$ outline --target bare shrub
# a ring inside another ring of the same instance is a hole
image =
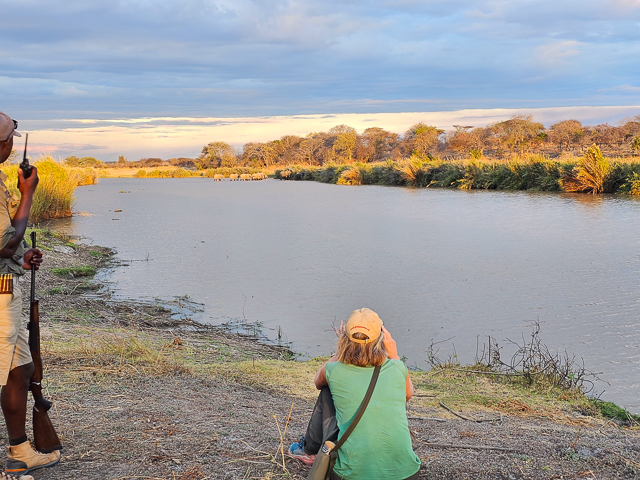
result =
[[[502,349],[495,338],[488,336],[488,342],[482,345],[479,355],[477,355],[476,364],[483,367],[492,372],[499,372],[505,375],[522,378],[530,385],[540,383],[584,394],[592,391],[594,386],[593,379],[597,378],[596,373],[590,371],[585,368],[583,359],[577,360],[575,356],[566,352],[552,351],[540,339],[540,323],[534,322],[529,338],[523,337],[521,343],[507,339],[507,342],[517,349],[506,362],[502,358]]]

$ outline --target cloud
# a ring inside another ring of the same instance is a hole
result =
[[[537,56],[542,65],[547,66],[556,66],[560,65],[567,66],[568,64],[567,58],[579,55],[579,42],[568,40],[558,41],[539,46],[537,50]]]
[[[332,113],[421,110],[430,105],[442,109],[628,103],[630,93],[612,89],[615,85],[635,83],[633,58],[640,53],[637,0],[569,0],[562,2],[547,0],[480,0],[476,2],[433,0],[407,0],[371,2],[300,0],[66,0],[25,0],[17,10],[5,0],[0,0],[5,21],[0,36],[0,98],[3,108],[31,118],[75,118],[105,115],[110,117],[179,116],[228,117],[290,115],[300,113]]]
[[[250,141],[264,142],[280,138],[285,135],[295,135],[304,136],[310,132],[327,131],[333,126],[344,124],[354,127],[359,133],[372,126],[380,127],[401,134],[411,125],[422,122],[450,131],[455,124],[482,126],[507,119],[514,115],[532,114],[535,120],[550,125],[569,118],[575,118],[586,124],[612,123],[640,113],[640,105],[621,107],[616,106],[598,107],[593,106],[526,109],[466,109],[451,111],[346,114],[219,118],[215,117],[151,117],[111,119],[89,118],[54,120],[20,119],[21,130],[30,134],[30,146],[33,153],[52,153],[62,158],[70,155],[93,156],[105,161],[115,161],[120,154],[132,160],[150,157],[170,158],[175,157],[196,157],[207,143],[220,140],[228,142],[238,149]]]
[[[616,91],[634,93],[640,93],[640,86],[632,86],[634,85],[624,84],[626,85],[621,85],[607,89],[604,90],[607,91]]]

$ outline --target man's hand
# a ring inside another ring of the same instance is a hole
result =
[[[383,343],[388,355],[389,359],[400,359],[397,350],[397,346],[395,341],[392,337],[388,330],[383,325],[382,330],[384,334],[384,338]]]
[[[18,168],[18,187],[20,191],[23,196],[28,196],[32,197],[35,190],[38,184],[39,180],[36,166],[32,166],[31,175],[25,180],[24,175],[22,169]]]
[[[339,329],[334,326],[333,328],[335,332],[337,337],[340,338],[344,333],[346,328],[343,320],[341,320]]]
[[[29,270],[33,269],[38,270],[42,262],[42,252],[38,249],[32,249],[26,250],[23,257],[24,261],[23,267],[25,270]]]

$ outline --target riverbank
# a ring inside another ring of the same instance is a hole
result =
[[[121,479],[125,478],[176,479],[306,478],[307,467],[280,455],[281,435],[285,447],[303,433],[315,400],[312,375],[325,358],[296,363],[286,348],[272,346],[213,327],[201,326],[184,317],[176,320],[167,306],[126,301],[117,302],[90,275],[97,269],[111,265],[112,250],[70,243],[66,237],[41,235],[46,261],[38,276],[47,393],[56,403],[51,415],[65,446],[63,459],[57,467],[35,473],[36,478],[58,480],[72,478]],[[636,478],[640,473],[640,432],[636,426],[623,426],[602,416],[585,397],[554,389],[534,388],[494,376],[451,369],[412,373],[417,395],[408,404],[410,424],[423,465],[420,475],[431,479],[526,478]],[[464,419],[443,408],[442,403]]]
[[[466,190],[478,189],[485,190],[520,190],[591,193],[612,193],[640,195],[640,163],[633,157],[606,159],[595,144],[587,150],[584,156],[553,160],[540,155],[525,155],[498,161],[488,158],[456,160],[446,160],[435,157],[414,155],[402,160],[377,163],[329,164],[321,166],[292,165],[275,170],[274,177],[283,180],[302,180],[345,185],[372,185],[401,186],[421,188],[456,188]]]

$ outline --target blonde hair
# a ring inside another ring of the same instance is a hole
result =
[[[380,366],[387,360],[388,356],[384,344],[384,333],[381,332],[380,336],[374,341],[366,344],[358,343],[351,340],[346,332],[339,338],[337,351],[338,359],[342,363],[361,367],[374,366]],[[360,340],[364,340],[368,338],[364,333],[356,332],[353,337]]]

